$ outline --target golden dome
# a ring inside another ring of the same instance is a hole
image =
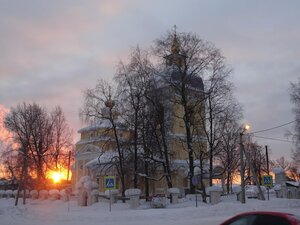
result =
[[[105,103],[105,106],[111,109],[114,107],[115,103],[111,98],[111,88],[109,85],[109,94],[108,99]]]
[[[176,34],[175,32],[172,45],[171,50],[172,54],[179,54],[180,50],[180,45],[177,38]]]

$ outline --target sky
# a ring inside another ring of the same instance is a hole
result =
[[[87,207],[80,207],[75,200],[68,202],[64,202],[61,200],[35,200],[27,199],[26,205],[22,205],[20,200],[18,206],[14,207],[14,199],[0,198],[1,223],[7,225],[79,225],[85,224],[92,225],[97,225],[101,224],[110,225],[154,225],[193,225],[197,224],[206,225],[217,225],[238,214],[251,211],[273,211],[294,214],[299,216],[300,201],[297,199],[275,198],[274,194],[270,194],[270,200],[247,199],[246,204],[242,204],[236,200],[236,195],[223,196],[220,203],[216,204],[208,204],[202,203],[198,196],[198,204],[196,208],[195,198],[193,198],[179,199],[179,204],[167,204],[166,208],[155,209],[151,209],[148,204],[140,200],[140,206],[136,209],[130,209],[130,202],[123,203],[119,200],[117,204],[111,204],[111,211],[109,211],[109,201],[101,198],[99,202]]]
[[[244,109],[244,122],[251,124],[251,131],[258,131],[274,127],[294,120],[289,94],[290,82],[296,82],[300,74],[300,31],[299,27],[300,17],[300,1],[262,0],[186,0],[182,1],[170,0],[121,0],[63,0],[42,1],[38,0],[0,0],[0,104],[6,108],[14,107],[20,102],[35,102],[50,109],[57,105],[61,106],[75,134],[75,140],[78,140],[77,130],[84,126],[78,117],[79,109],[83,104],[83,92],[88,88],[93,88],[99,78],[111,81],[116,71],[116,66],[120,60],[125,60],[132,48],[138,45],[142,48],[147,48],[152,45],[154,40],[159,38],[176,24],[178,32],[194,32],[201,38],[214,44],[226,58],[228,65],[233,68],[232,79],[235,86],[235,94]],[[267,145],[271,151],[271,158],[290,157],[292,144],[287,142],[255,138],[260,145]],[[282,128],[256,134],[260,136],[278,139],[286,139],[286,132],[293,129],[291,124]]]

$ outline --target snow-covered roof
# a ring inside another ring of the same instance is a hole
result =
[[[114,141],[115,139],[105,136],[100,136],[102,137],[95,137],[88,139],[84,139],[77,142],[76,145],[87,144],[89,144],[97,142],[112,140]]]
[[[112,127],[111,123],[108,119],[104,119],[102,120],[101,120],[96,123],[92,124],[89,126],[82,128],[78,130],[78,133],[81,133],[89,131],[93,131],[97,130],[101,128],[110,128]]]
[[[118,156],[118,155],[117,151],[113,150],[109,150],[111,151],[106,151],[101,154],[100,156],[95,158],[91,160],[85,164],[85,167],[96,167],[94,166],[110,163],[112,158]]]
[[[299,187],[299,182],[291,181],[286,181],[286,184],[296,187]]]
[[[110,120],[106,119],[101,119],[103,120],[100,120],[86,127],[82,128],[78,130],[78,133],[81,133],[90,131],[94,131],[105,128],[107,129],[112,128],[112,125]],[[116,120],[115,123],[118,129],[122,129],[123,127],[121,121],[122,120]]]

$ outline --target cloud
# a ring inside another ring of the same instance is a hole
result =
[[[143,48],[149,47],[154,39],[159,38],[166,30],[170,30],[175,23],[178,27],[179,32],[195,32],[221,49],[229,64],[234,68],[233,81],[237,88],[236,95],[244,106],[246,119],[257,129],[269,127],[293,118],[288,90],[290,81],[295,81],[299,75],[300,41],[300,32],[298,28],[300,17],[298,11],[300,3],[293,1],[256,1],[241,2],[233,0],[225,1],[210,0],[204,1],[190,0],[186,1],[158,0],[148,1],[124,0],[99,0],[84,1],[80,0],[52,1],[29,0],[25,1],[13,1],[5,0],[0,2],[0,28],[1,32],[0,47],[0,102],[8,107],[24,101],[29,102],[35,101],[50,107],[58,104],[62,107],[75,131],[81,127],[78,117],[78,110],[82,102],[82,91],[94,85],[98,78],[111,80],[115,72],[117,61],[126,59],[131,47],[139,45]]]

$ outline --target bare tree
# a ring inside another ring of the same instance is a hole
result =
[[[236,170],[237,171],[239,164],[239,158],[238,141],[238,137],[240,129],[239,130],[239,125],[235,123],[233,123],[226,126],[225,126],[223,131],[221,143],[221,151],[218,155],[217,158],[219,159],[220,163],[224,169],[224,171],[226,175],[226,189],[228,194],[230,193],[231,187]]]
[[[246,144],[246,148],[245,149],[247,154],[248,154],[250,161],[250,163],[252,163],[253,170],[257,177],[259,183],[261,184],[262,179],[262,175],[267,173],[266,157],[263,146],[261,146],[254,142],[250,142]],[[251,178],[253,177],[251,173],[250,165],[248,165],[248,169],[245,170],[248,171],[248,177],[245,179],[249,181],[249,183],[256,183],[254,182],[256,181]],[[246,167],[247,169],[247,164]]]
[[[68,156],[68,152],[71,151],[73,147],[72,142],[73,133],[68,124],[64,114],[61,108],[62,107],[57,106],[51,114],[51,120],[53,124],[52,131],[51,149],[50,158],[53,159],[55,168],[57,171],[60,163],[66,166]]]
[[[7,115],[4,122],[5,126],[13,135],[14,142],[19,146],[18,151],[20,154],[22,161],[22,167],[21,184],[24,190],[28,187],[26,183],[29,178],[28,173],[29,171],[37,175],[37,185],[44,185],[45,173],[47,166],[46,159],[52,159],[53,156],[51,152],[56,142],[53,137],[56,137],[54,129],[55,125],[55,119],[58,119],[54,115],[51,117],[45,108],[43,108],[36,103],[30,104],[23,103],[18,105],[16,108],[11,108],[11,111]],[[60,138],[64,140],[66,133],[60,132]],[[55,155],[54,158],[58,158],[58,156],[63,150],[56,146],[60,153]]]
[[[133,177],[134,175],[133,184],[134,188],[138,188],[138,152],[139,146],[142,141],[142,126],[145,115],[146,101],[146,92],[149,91],[150,79],[152,72],[152,66],[148,58],[148,53],[142,50],[137,46],[132,52],[129,57],[129,63],[120,62],[117,74],[115,78],[118,83],[121,93],[122,103],[124,110],[123,117],[133,131],[133,153],[134,157],[133,164]]]
[[[80,112],[80,116],[87,122],[96,123],[102,120],[108,120],[111,126],[110,129],[115,142],[115,146],[119,156],[113,158],[112,164],[116,166],[115,168],[119,175],[122,187],[122,196],[125,197],[125,192],[126,188],[125,179],[126,171],[125,169],[127,152],[121,142],[122,138],[120,136],[124,129],[122,123],[120,123],[119,117],[121,106],[116,98],[112,99],[111,91],[111,87],[108,83],[103,80],[99,80],[94,89],[87,89],[84,94],[85,96],[84,104]]]
[[[291,82],[290,95],[291,101],[294,105],[293,112],[295,116],[295,122],[294,133],[291,133],[291,135],[293,139],[295,142],[295,147],[292,152],[292,158],[294,162],[295,163],[299,165],[300,163],[300,78],[298,78],[298,82],[292,83]]]
[[[19,182],[19,187],[17,196],[15,204],[16,206],[18,203],[18,198],[21,186],[22,186],[25,192],[26,188],[26,180],[28,172],[28,163],[30,151],[32,136],[32,129],[35,118],[32,114],[32,110],[30,110],[30,106],[24,103],[22,105],[18,105],[17,108],[12,108],[9,114],[5,118],[4,124],[7,129],[14,134],[14,141],[20,146],[19,151],[22,156],[22,169],[21,178]],[[25,194],[22,202],[25,204]]]

